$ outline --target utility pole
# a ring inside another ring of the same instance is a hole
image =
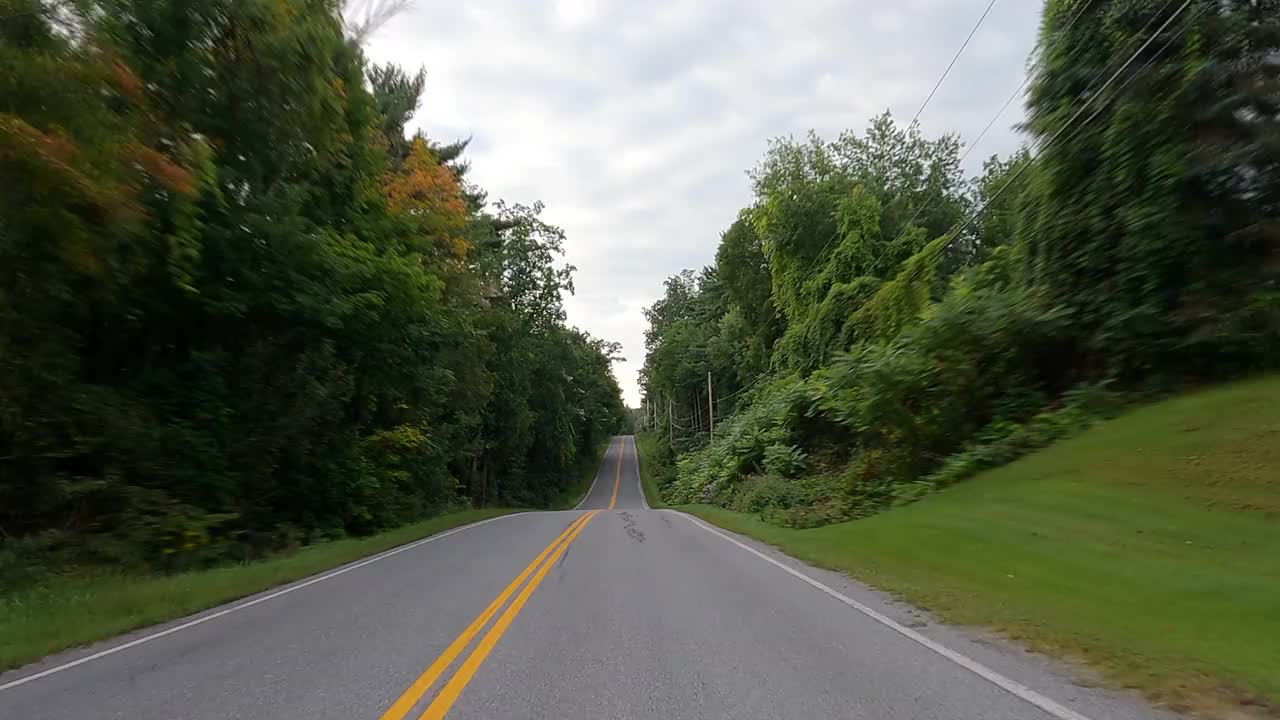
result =
[[[708,401],[709,423],[709,437],[710,441],[714,442],[714,410],[712,390],[712,379],[711,372],[708,370],[707,377]]]

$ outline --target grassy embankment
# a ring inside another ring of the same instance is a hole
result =
[[[242,565],[163,576],[104,574],[65,577],[39,587],[8,593],[0,592],[0,670],[16,667],[57,651],[111,637],[127,631],[177,618],[339,566],[446,530],[483,519],[513,512],[507,509],[481,509],[450,513],[373,536],[310,545],[291,554]]]
[[[669,507],[663,501],[659,492],[655,473],[657,448],[655,436],[651,433],[638,433],[634,436],[642,488],[646,501],[651,508],[660,508]]]
[[[991,627],[1038,650],[1085,661],[1108,682],[1138,688],[1178,709],[1196,709],[1208,717],[1239,717],[1240,709],[1277,714],[1280,707],[1280,376],[1199,391],[1137,409],[1087,432],[914,504],[863,520],[807,530],[779,529],[750,516],[705,506],[681,508],[723,527],[755,537],[808,562],[845,571],[869,584],[890,591],[953,622]]]

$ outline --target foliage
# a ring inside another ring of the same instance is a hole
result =
[[[799,450],[792,448],[791,428],[799,423],[809,405],[809,385],[792,376],[770,383],[759,390],[753,401],[719,428],[716,440],[700,452],[685,454],[678,459],[675,482],[663,487],[664,497],[674,504],[726,500],[734,494],[736,483],[749,476],[767,473],[771,468],[776,472],[799,470],[807,459]]]
[[[1031,452],[1088,429],[1105,419],[1119,407],[1118,400],[1102,386],[1086,386],[1066,392],[1063,407],[1041,411],[1023,423],[1006,420],[993,421],[973,436],[972,444],[942,461],[937,470],[914,482],[897,485],[893,491],[895,502],[900,504],[913,501],[927,494],[969,478],[986,469],[1006,464]]]
[[[1082,13],[1074,0],[1048,0],[1033,62],[1026,128],[1033,144],[1006,158],[990,157],[976,178],[963,177],[957,137],[925,138],[918,127],[899,127],[887,113],[873,120],[864,133],[775,140],[751,175],[756,196],[722,237],[714,266],[672,277],[662,298],[648,312],[647,358],[641,377],[651,418],[673,469],[662,493],[672,503],[708,503],[757,513],[773,523],[799,527],[862,516],[952,483],[1086,427],[1106,413],[1081,399],[1088,388],[1106,387],[1121,397],[1271,366],[1280,355],[1280,141],[1280,6],[1272,2],[1194,0],[1101,95],[1101,85],[1172,13],[1152,17],[1149,4],[1101,0]],[[714,439],[699,416],[709,372],[719,400]]]
[[[563,233],[540,218],[541,205],[484,204],[484,194],[465,180],[464,143],[442,143],[403,133],[419,103],[424,76],[367,64],[357,44],[343,34],[336,3],[319,0],[205,0],[182,4],[118,0],[93,4],[13,0],[0,23],[0,247],[0,529],[6,548],[57,564],[96,563],[174,570],[260,556],[311,541],[396,526],[458,505],[551,502],[572,480],[571,472],[626,416],[610,366],[617,348],[566,326],[560,298],[572,290],[571,269],[562,264]]]
[[[667,495],[672,502],[732,502],[738,482],[760,475],[779,481],[808,482],[807,474],[820,475],[838,470],[843,491],[820,493],[798,489],[797,494],[828,505],[828,519],[843,519],[873,511],[893,500],[893,487],[921,480],[972,437],[996,427],[1027,420],[1061,391],[1062,367],[1073,355],[1069,325],[1063,313],[1015,293],[974,288],[962,277],[939,303],[890,342],[861,344],[809,378],[771,383],[754,401],[722,426],[715,443],[678,461],[678,478]],[[836,483],[829,478],[813,487],[830,490]],[[788,511],[794,500],[779,506]],[[818,453],[817,465],[809,456]]]
[[[1091,120],[1072,132],[1069,142],[1047,145],[1037,159],[1027,198],[1026,219],[1016,240],[1024,264],[1023,281],[1052,293],[1057,302],[1074,309],[1080,326],[1090,328],[1095,361],[1126,377],[1181,368],[1210,375],[1259,367],[1276,352],[1275,331],[1280,324],[1273,293],[1280,278],[1280,233],[1276,221],[1280,208],[1280,62],[1280,5],[1275,2],[1197,0],[1155,38],[1142,66],[1099,102]],[[1048,2],[1029,98],[1027,126],[1035,142],[1044,143],[1064,125],[1088,78],[1114,64],[1112,58],[1129,55],[1149,13],[1140,3],[1106,2],[1064,31],[1074,2]]]
[[[810,371],[824,364],[830,353],[849,347],[838,320],[857,310],[877,281],[893,278],[901,264],[923,247],[928,239],[943,233],[960,219],[968,203],[959,169],[959,142],[953,135],[926,141],[918,127],[899,128],[887,113],[875,119],[863,136],[845,132],[834,142],[824,142],[812,133],[804,144],[788,139],[774,142],[753,174],[757,202],[749,213],[766,254],[772,283],[772,300],[786,318],[786,329],[775,360],[783,368]]]
[[[661,508],[666,507],[659,487],[668,484],[672,478],[673,469],[669,463],[663,462],[658,457],[660,443],[652,432],[639,432],[634,438],[641,483],[646,503],[652,508]]]
[[[0,545],[0,583],[7,591],[0,595],[0,634],[7,640],[0,648],[0,669],[19,667],[59,651],[107,639],[135,629],[179,618],[296,580],[453,528],[512,512],[501,508],[484,508],[447,513],[369,537],[333,539],[315,543],[296,552],[255,562],[190,572],[178,572],[140,576],[109,567],[73,573],[55,572],[69,568],[28,568],[39,573],[38,581],[14,573],[10,557],[43,558],[48,556],[21,546],[26,538]]]
[[[1271,375],[1182,394],[1129,410],[1086,431],[915,504],[861,520],[799,532],[753,516],[704,505],[684,509],[730,530],[750,535],[801,560],[843,572],[936,613],[942,621],[989,627],[1021,644],[1087,662],[1109,684],[1142,689],[1160,702],[1206,717],[1269,717],[1264,708],[1280,708],[1280,651],[1273,639],[1280,631],[1280,571],[1274,559],[1280,550],[1280,489],[1275,468],[1280,467],[1280,375]],[[1104,410],[1085,397],[1076,397],[1091,412]],[[1086,394],[1105,401],[1107,393],[1089,389]]]

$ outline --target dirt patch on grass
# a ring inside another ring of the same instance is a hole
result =
[[[1274,720],[1280,717],[1280,708],[1255,695],[1219,683],[1208,677],[1194,677],[1180,681],[1163,683],[1147,692],[1153,699],[1177,712],[1206,720]]]

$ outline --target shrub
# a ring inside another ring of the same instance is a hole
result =
[[[676,462],[676,477],[664,491],[664,500],[674,504],[697,502],[726,503],[735,495],[735,486],[748,476],[766,472],[766,468],[776,466],[779,471],[797,472],[805,462],[804,452],[795,446],[793,435],[810,406],[809,388],[802,380],[791,377],[778,380],[763,387],[752,403],[718,428],[715,440],[701,448],[680,456]]]
[[[1079,349],[1065,313],[1024,292],[1005,288],[978,273],[955,281],[941,301],[929,307],[919,321],[886,342],[862,343],[807,379],[792,377],[772,382],[722,428],[714,442],[681,456],[665,497],[672,503],[712,503],[759,514],[771,522],[800,528],[870,514],[891,504],[907,502],[1084,427],[1100,416],[1106,389],[1090,387],[1064,394]],[[1060,396],[1063,406],[1045,411]]]
[[[1116,397],[1105,388],[1105,383],[1082,387],[1067,393],[1062,407],[1038,413],[1025,423],[995,422],[988,426],[971,445],[945,459],[939,468],[921,480],[894,489],[895,504],[909,503],[931,492],[967,479],[983,470],[1009,463],[1033,451],[1085,430],[1114,413],[1119,404]]]

